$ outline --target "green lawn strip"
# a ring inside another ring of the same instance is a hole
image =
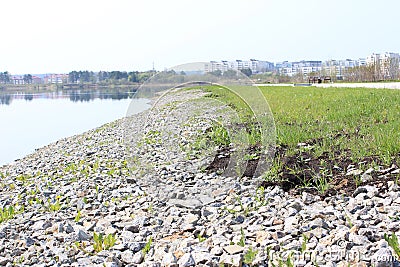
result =
[[[396,90],[357,88],[327,88],[305,87],[260,87],[268,102],[274,116],[277,133],[277,146],[282,148],[284,152],[275,157],[275,161],[282,161],[282,157],[292,157],[299,161],[299,170],[289,170],[280,162],[281,170],[275,173],[291,171],[301,179],[312,171],[315,180],[326,177],[330,179],[332,175],[325,175],[332,172],[330,168],[337,163],[351,162],[357,165],[359,161],[370,160],[362,167],[366,169],[378,165],[389,166],[393,163],[399,164],[400,140],[400,91]],[[300,158],[304,155],[321,162],[316,169],[306,169],[307,164],[302,163]],[[299,147],[298,143],[305,143],[310,145],[307,149]],[[331,164],[321,164],[327,161]]]
[[[377,156],[384,160],[388,156],[396,156],[400,151],[400,91],[396,90],[357,88],[326,88],[304,87],[261,87],[274,115],[277,131],[278,144],[287,146],[291,149],[296,148],[298,143],[319,139],[319,145],[324,152],[332,148],[349,149],[354,160],[358,160],[371,155]]]

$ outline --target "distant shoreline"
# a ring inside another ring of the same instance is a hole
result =
[[[0,92],[8,92],[6,93],[19,91],[30,92],[47,92],[61,90],[72,90],[91,89],[96,90],[100,89],[115,88],[137,88],[142,84],[136,83],[132,83],[128,84],[28,84],[22,85],[4,84],[0,84]]]

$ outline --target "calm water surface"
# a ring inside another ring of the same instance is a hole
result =
[[[30,153],[34,152],[34,150],[65,137],[79,134],[125,116],[129,105],[133,100],[137,108],[137,113],[145,110],[150,107],[148,99],[132,99],[132,93],[126,92],[111,92],[103,93],[98,91],[90,92],[71,91],[67,92],[60,92],[33,94],[20,93],[18,94],[0,94],[0,166],[9,163]]]

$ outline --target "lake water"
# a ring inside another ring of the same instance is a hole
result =
[[[33,93],[4,94],[0,94],[0,166],[11,162],[32,152],[36,149],[63,138],[79,134],[125,116],[129,106],[132,100],[137,108],[137,113],[145,110],[150,107],[148,99],[132,99],[133,92],[119,91],[110,92],[92,91],[88,92],[76,91],[58,91],[56,92],[31,94]]]

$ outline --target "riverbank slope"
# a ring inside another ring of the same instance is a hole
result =
[[[178,198],[173,202],[161,200],[145,187],[138,186],[130,175],[124,153],[123,134],[125,121],[119,120],[80,135],[64,139],[40,149],[15,163],[0,168],[2,176],[0,202],[5,209],[14,208],[8,219],[3,216],[0,228],[0,265],[15,264],[50,266],[58,264],[65,266],[122,266],[128,264],[146,266],[203,266],[241,266],[245,263],[254,266],[265,266],[268,260],[286,260],[288,250],[294,252],[289,260],[294,261],[302,254],[312,255],[314,259],[306,261],[333,266],[347,266],[348,253],[358,253],[362,258],[362,266],[369,265],[374,259],[394,255],[383,236],[399,230],[400,189],[393,181],[379,187],[371,186],[360,187],[350,196],[334,196],[323,199],[305,192],[297,196],[291,196],[278,187],[267,187],[254,194],[240,185],[231,192],[216,192],[209,200],[197,206],[191,206]],[[115,237],[115,242],[109,247],[107,241],[99,241],[98,233],[102,233],[104,237]],[[195,179],[206,179],[217,174],[198,173]],[[135,118],[142,121],[146,115],[142,112]],[[162,169],[167,172],[174,176],[174,170]],[[345,252],[335,258],[333,254]]]

